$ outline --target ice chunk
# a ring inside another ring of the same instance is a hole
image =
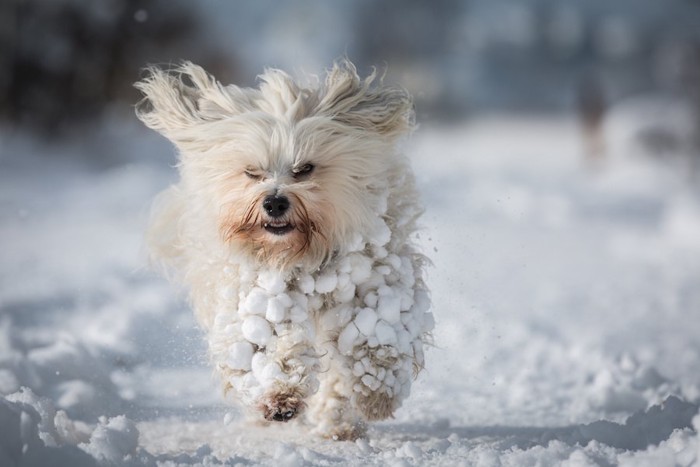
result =
[[[364,308],[356,316],[354,321],[357,328],[362,334],[366,336],[370,336],[374,335],[375,331],[375,326],[377,322],[378,318],[376,313],[372,309],[368,308]]]
[[[260,372],[256,374],[262,385],[266,386],[276,381],[280,381],[285,379],[286,377],[277,363],[273,362],[269,362],[262,368]]]
[[[423,313],[429,310],[430,306],[430,299],[427,291],[423,290],[416,290],[414,294],[414,300],[413,313]]]
[[[332,292],[336,287],[338,283],[338,277],[336,273],[332,272],[327,272],[319,276],[316,280],[315,288],[316,292],[320,294]]]
[[[377,306],[378,301],[378,297],[376,293],[374,292],[370,292],[365,295],[363,302],[369,307],[373,307]]]
[[[379,388],[381,382],[377,380],[374,376],[367,374],[365,374],[361,379],[362,383],[370,389],[370,390],[375,391]]]
[[[378,273],[384,276],[389,275],[392,271],[392,270],[389,266],[385,265],[380,265],[375,268],[375,269]]]
[[[247,317],[246,317],[242,325],[242,332],[244,337],[249,341],[260,346],[265,346],[272,336],[272,330],[268,321],[261,317],[256,315],[252,315]]]
[[[229,347],[229,354],[226,362],[229,367],[236,370],[242,370],[247,371],[251,370],[251,360],[254,352],[253,345],[248,342],[236,342]]]
[[[273,323],[278,323],[284,320],[285,318],[287,308],[291,303],[291,299],[285,295],[280,295],[282,296],[275,297],[269,300],[265,314],[265,318],[269,321]],[[288,299],[286,300],[280,297],[285,297]]]
[[[350,280],[355,284],[361,284],[371,277],[372,264],[372,260],[366,256],[359,254],[354,254],[350,259],[350,261],[352,268],[350,272]]]
[[[434,329],[435,325],[435,322],[433,313],[428,313],[424,314],[423,319],[422,332],[428,332]]]
[[[378,313],[380,317],[389,323],[393,324],[399,322],[401,310],[401,298],[394,294],[386,294],[384,295],[380,295],[378,302]]]
[[[355,346],[359,336],[359,331],[355,324],[352,322],[345,327],[338,337],[338,348],[341,354],[345,355],[349,355],[352,351],[353,347]]]
[[[305,274],[300,276],[297,281],[299,289],[302,293],[306,294],[310,294],[314,292],[315,287],[315,283],[313,278],[309,274]]]
[[[271,270],[266,271],[260,271],[258,278],[258,285],[272,295],[276,295],[281,293],[285,291],[286,287],[285,278],[282,274],[277,271]]]
[[[338,288],[341,289],[347,286],[350,281],[350,275],[347,273],[339,273],[338,276],[338,280],[337,285],[338,283]]]
[[[391,345],[396,344],[397,340],[397,336],[396,332],[392,326],[384,320],[381,320],[377,322],[375,330],[376,334],[376,338],[380,345]]]
[[[375,245],[380,246],[386,245],[390,241],[391,237],[391,231],[384,221],[379,218],[377,222],[376,221],[372,234],[371,232],[370,243]]]
[[[343,287],[339,288],[339,289],[335,295],[336,302],[345,303],[350,302],[355,296],[356,287],[353,283],[348,283]]]
[[[296,292],[291,292],[286,296],[289,298],[289,302],[285,302],[287,307],[290,307],[295,304],[303,308],[308,308],[308,297],[302,293]]]
[[[365,371],[364,367],[360,361],[356,361],[353,366],[353,375],[357,377],[358,377],[362,376],[365,372]]]
[[[243,315],[263,315],[266,311],[269,294],[264,290],[255,286],[243,301],[239,311]]]
[[[411,341],[412,337],[406,329],[403,329],[402,332],[397,332],[397,338],[398,342],[397,347],[401,354],[410,354],[412,349],[411,345]]]
[[[412,296],[404,291],[401,295],[400,302],[400,309],[401,311],[405,311],[410,310],[413,305],[413,300]]]

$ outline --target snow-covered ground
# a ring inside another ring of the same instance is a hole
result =
[[[368,439],[352,443],[317,440],[292,423],[265,427],[244,421],[239,411],[223,405],[206,360],[204,344],[181,294],[148,270],[141,240],[151,198],[174,179],[174,158],[167,142],[130,121],[115,118],[95,134],[64,144],[39,144],[26,136],[0,133],[0,465],[293,465],[470,465],[485,466],[698,465],[700,456],[700,195],[679,163],[665,164],[616,152],[594,171],[583,164],[577,127],[571,118],[532,117],[482,118],[461,125],[421,128],[408,146],[426,202],[422,246],[435,263],[429,277],[436,320],[435,347],[427,351],[427,367],[395,419],[371,427]]]

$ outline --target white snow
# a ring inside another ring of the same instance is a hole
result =
[[[377,314],[373,309],[369,308],[364,308],[358,312],[354,320],[354,323],[357,328],[363,335],[368,337],[374,335],[375,331],[375,327],[378,319]]]
[[[261,317],[254,315],[245,318],[242,324],[242,333],[245,338],[252,343],[261,346],[265,346],[272,336],[272,330],[267,320]]]
[[[328,324],[343,326],[338,343],[346,356],[365,337],[370,345],[395,340],[402,352],[418,334],[433,327],[434,346],[425,348],[426,366],[394,420],[372,425],[367,439],[353,443],[319,440],[293,424],[264,427],[246,422],[243,414],[226,407],[207,362],[203,342],[187,304],[166,282],[147,272],[141,241],[151,197],[173,180],[171,147],[136,124],[114,119],[94,135],[69,144],[41,145],[24,136],[3,132],[0,141],[0,418],[0,465],[213,465],[230,464],[299,465],[567,465],[688,466],[700,463],[700,336],[697,312],[700,308],[700,194],[685,171],[623,151],[611,153],[602,169],[588,170],[581,157],[576,126],[569,119],[493,117],[446,128],[422,127],[409,146],[427,211],[422,219],[421,246],[434,265],[427,278],[432,293],[404,297],[398,284],[409,284],[401,259],[381,249],[391,237],[379,223],[371,241],[382,262],[376,266],[364,255],[351,255],[348,266],[316,281],[309,276],[298,278],[297,290],[289,291],[277,275],[263,276],[245,298],[246,319],[239,325],[230,324],[223,309],[219,323],[253,343],[273,345],[269,322],[303,321],[306,307],[319,307],[314,291],[341,295],[355,287],[371,312],[339,308]],[[226,349],[229,366],[250,372],[242,383],[254,388],[280,375],[278,363],[253,357],[253,344],[243,342]],[[352,370],[367,387],[385,386],[402,393],[413,368],[386,371],[361,358]],[[114,162],[106,167],[85,163],[96,150],[109,151]],[[220,292],[226,300],[239,297],[239,290],[227,289]]]

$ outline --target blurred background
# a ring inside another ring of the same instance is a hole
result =
[[[346,55],[365,73],[374,65],[388,74],[387,81],[407,87],[415,96],[421,122],[457,120],[488,112],[551,112],[577,115],[588,135],[588,151],[601,151],[600,125],[614,111],[645,114],[632,134],[649,153],[698,153],[700,135],[700,2],[693,0],[587,0],[442,0],[438,1],[400,0],[329,2],[319,0],[235,2],[219,0],[186,1],[180,0],[4,0],[0,5],[0,118],[3,125],[53,139],[99,123],[106,114],[123,113],[129,119],[138,96],[132,86],[147,63],[170,64],[186,58],[206,67],[223,82],[254,86],[256,75],[269,66],[285,68],[293,73],[322,73],[334,59]]]

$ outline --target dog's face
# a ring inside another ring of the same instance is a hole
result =
[[[299,266],[316,268],[373,225],[391,168],[396,164],[396,139],[412,128],[412,107],[410,97],[402,90],[372,85],[373,76],[363,81],[347,61],[333,67],[322,85],[302,88],[283,72],[271,69],[261,76],[262,83],[258,89],[245,89],[232,86],[223,87],[200,68],[191,64],[184,64],[175,76],[153,68],[148,77],[136,85],[147,95],[137,113],[146,124],[162,133],[177,145],[181,154],[180,170],[184,192],[213,216],[223,242],[256,260],[278,268]]]

